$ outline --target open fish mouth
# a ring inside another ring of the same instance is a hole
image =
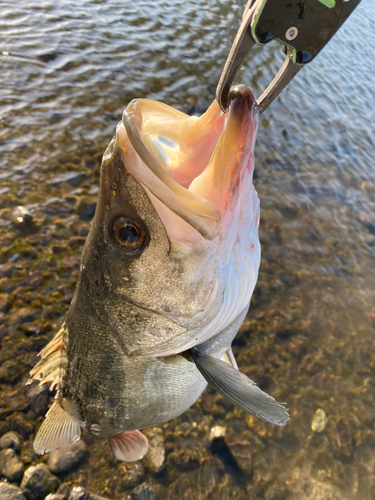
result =
[[[127,169],[145,188],[166,229],[168,236],[173,240],[187,240],[191,243],[197,242],[201,239],[212,240],[216,237],[223,225],[223,218],[232,217],[241,204],[241,193],[248,183],[243,181],[247,177],[252,179],[253,154],[258,118],[258,110],[254,95],[248,87],[243,85],[232,88],[229,97],[230,104],[228,112],[224,114],[215,101],[201,117],[189,116],[166,105],[159,102],[142,99],[133,100],[124,111],[122,123],[117,126],[116,141]]]

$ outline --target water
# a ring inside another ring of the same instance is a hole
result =
[[[209,389],[191,410],[161,428],[167,455],[164,469],[155,475],[151,465],[128,466],[114,462],[106,445],[85,436],[91,450],[87,463],[62,480],[112,498],[124,498],[142,481],[152,486],[157,498],[347,499],[368,500],[375,498],[374,411],[375,239],[375,65],[373,57],[375,13],[369,0],[363,0],[352,16],[311,65],[304,69],[262,117],[256,147],[256,186],[261,202],[262,266],[250,313],[236,340],[234,349],[241,369],[279,400],[287,401],[292,420],[284,429],[267,425],[231,406]],[[158,99],[189,113],[201,113],[213,99],[218,78],[242,13],[242,6],[231,0],[154,2],[104,1],[1,1],[0,8],[0,320],[0,435],[12,427],[24,437],[22,459],[27,466],[39,459],[31,452],[32,437],[43,416],[25,400],[24,384],[37,352],[53,336],[66,313],[79,271],[79,256],[92,217],[97,191],[100,160],[127,103],[136,96]],[[283,62],[281,51],[273,42],[267,49],[255,48],[238,76],[238,82],[250,84],[258,96]],[[15,206],[24,205],[33,215],[33,224],[16,227],[11,220]],[[209,433],[212,426],[226,427],[226,442],[209,446]],[[323,409],[328,419],[321,434],[310,430],[317,409]]]

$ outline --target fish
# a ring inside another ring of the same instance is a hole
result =
[[[64,323],[53,339],[41,352],[39,361],[30,373],[30,382],[49,383],[57,389],[55,399],[36,435],[33,446],[36,453],[43,454],[80,439],[82,429],[97,437],[107,439],[116,460],[139,461],[147,452],[148,440],[140,430],[167,422],[180,415],[196,402],[208,384],[229,401],[266,422],[281,426],[290,419],[286,407],[261,390],[254,381],[239,371],[231,345],[246,315],[257,279],[260,262],[259,219],[259,200],[253,184],[254,151],[259,115],[256,99],[250,88],[240,85],[230,90],[228,109],[224,114],[215,100],[202,116],[189,116],[163,103],[146,99],[135,99],[129,103],[102,160],[97,208],[82,254],[78,283]]]

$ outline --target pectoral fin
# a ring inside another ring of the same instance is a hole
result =
[[[138,430],[133,430],[120,433],[113,436],[108,439],[109,444],[114,457],[118,460],[129,462],[140,460],[146,453],[148,449],[148,439]]]
[[[256,416],[262,420],[282,427],[289,420],[289,416],[285,407],[263,391],[250,379],[245,375],[235,369],[227,363],[210,355],[200,355],[196,349],[192,349],[191,353],[197,367],[209,384],[215,388],[219,394],[234,404],[239,406],[246,411]]]

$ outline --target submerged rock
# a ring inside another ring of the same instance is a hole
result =
[[[85,443],[81,440],[79,440],[71,445],[63,446],[58,449],[51,452],[48,461],[48,465],[51,471],[57,474],[63,474],[75,468],[84,460],[87,455],[87,448]]]
[[[18,452],[21,448],[21,440],[19,436],[16,432],[12,431],[9,431],[0,438],[0,449],[6,449],[10,448]]]
[[[74,487],[71,492],[69,498],[69,500],[109,500],[108,498],[93,494],[86,490],[85,488],[81,487]]]
[[[156,496],[155,492],[152,487],[145,483],[143,483],[143,484],[137,487],[132,493],[135,500],[153,500],[157,497]]]
[[[320,433],[324,431],[326,427],[328,420],[326,414],[323,409],[317,409],[315,413],[311,424],[311,428],[313,432]]]
[[[70,486],[66,484],[61,484],[56,493],[57,494],[62,495],[64,498],[64,500],[68,500],[70,495],[71,489],[71,487]]]
[[[4,482],[0,482],[0,499],[3,500],[26,500],[26,499],[19,487]]]
[[[159,471],[163,465],[165,460],[165,456],[164,437],[162,430],[158,428],[153,428],[155,429],[150,429],[147,433],[147,437],[149,441],[149,450],[144,459],[145,464],[151,471],[155,473]]]
[[[11,215],[12,222],[17,225],[26,225],[31,223],[33,219],[33,217],[29,210],[22,206],[17,206],[13,211]]]
[[[27,500],[42,500],[50,493],[54,493],[57,489],[59,485],[59,481],[50,471],[47,466],[43,464],[39,464],[39,465],[28,468],[25,473],[21,484],[21,488]]]
[[[27,398],[29,401],[31,408],[36,415],[44,415],[48,408],[49,393],[48,386],[44,384],[40,386],[36,381],[29,386],[27,390]]]
[[[24,471],[24,466],[14,450],[9,448],[10,449],[5,449],[0,452],[0,470],[3,476],[10,481],[13,482],[20,480],[22,478]]]

